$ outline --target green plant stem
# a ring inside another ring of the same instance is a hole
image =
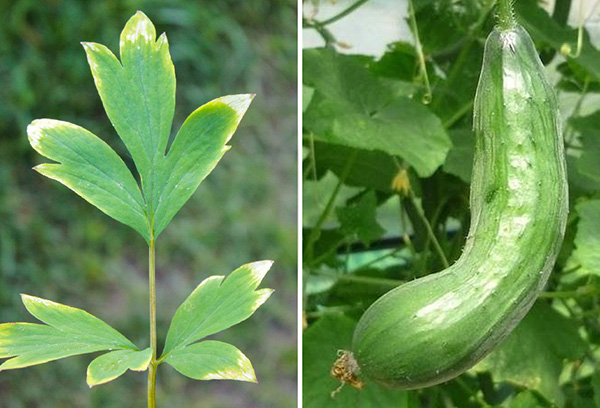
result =
[[[510,29],[515,25],[515,20],[513,8],[513,0],[498,0],[498,15],[497,13],[498,20],[498,25],[500,28],[505,30]]]
[[[412,0],[408,1],[409,20],[411,28],[413,32],[414,37],[415,41],[415,47],[417,52],[421,79],[423,80],[425,88],[425,95],[423,96],[422,101],[425,104],[430,104],[432,97],[432,93],[428,76],[426,64],[425,57],[419,35],[415,12]]]
[[[491,407],[479,393],[471,388],[460,376],[455,379],[456,384],[466,392],[480,407],[489,408]]]
[[[306,262],[309,267],[311,267],[314,256],[314,245],[320,236],[322,227],[333,209],[337,196],[351,169],[358,151],[354,151],[350,156],[336,186],[329,199],[324,210],[321,214],[315,225],[311,230],[306,242]]]
[[[149,300],[150,322],[150,345],[152,349],[152,359],[148,371],[148,408],[155,408],[156,404],[155,402],[156,380],[157,360],[156,362],[157,352],[156,316],[156,295],[155,272],[155,242],[152,236],[149,247]]]
[[[356,270],[359,270],[364,269],[390,257],[394,257],[397,253],[401,251],[402,248],[397,248],[392,250],[392,251],[382,255],[364,264],[359,266]]]
[[[321,26],[325,26],[335,22],[346,16],[350,14],[357,9],[370,0],[358,0],[347,8],[343,10],[343,11],[332,17],[319,23]]]
[[[379,278],[366,276],[362,276],[347,274],[340,274],[317,270],[312,272],[313,274],[318,275],[330,277],[342,281],[361,283],[374,285],[394,287],[401,285],[405,281],[383,278]]]
[[[427,218],[422,210],[416,202],[415,197],[413,192],[411,191],[408,196],[415,208],[419,217],[425,226],[428,235],[445,269],[449,267],[449,263],[437,239]]]
[[[457,122],[472,110],[474,104],[474,100],[470,100],[452,114],[452,116],[444,120],[443,123],[444,128],[449,129]]]
[[[577,298],[600,295],[600,288],[590,285],[588,286],[583,286],[575,290],[569,291],[563,291],[543,292],[538,296],[541,298],[561,298],[559,299]]]

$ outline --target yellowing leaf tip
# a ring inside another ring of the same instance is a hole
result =
[[[237,112],[240,117],[244,115],[253,99],[255,96],[255,94],[239,94],[235,95],[229,95],[218,98],[218,101],[227,105],[231,108]]]
[[[266,274],[271,268],[274,263],[274,261],[270,260],[265,260],[261,261],[257,261],[246,265],[246,266],[252,270],[252,274],[256,275],[258,277],[259,281],[263,279]]]
[[[133,43],[143,38],[146,42],[155,41],[156,33],[154,26],[149,18],[141,11],[137,11],[127,22],[121,34],[121,43],[128,41]]]

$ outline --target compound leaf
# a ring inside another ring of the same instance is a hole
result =
[[[239,350],[235,347],[229,344],[217,341],[205,341],[194,344],[173,351],[166,357],[165,361],[175,368],[177,371],[186,376],[198,380],[234,380],[252,382],[257,382],[254,370],[249,359]]]
[[[250,94],[224,96],[214,100],[200,107],[189,116],[180,129],[166,157],[160,164],[156,185],[157,193],[152,204],[154,219],[154,235],[158,236],[169,222],[195,191],[201,182],[214,168],[218,162],[229,148],[226,144],[230,139],[248,108],[254,96]]]
[[[139,371],[145,371],[148,367],[152,358],[152,349],[148,348],[142,351],[132,350],[119,350],[110,352],[96,358],[89,365],[87,371],[87,384],[91,387],[109,382],[117,378],[123,374],[128,370]]]
[[[164,156],[170,133],[174,114],[175,98],[175,71],[170,57],[167,39],[164,33],[156,41],[156,32],[153,24],[144,13],[138,11],[127,23],[121,34],[120,41],[120,62],[108,48],[100,44],[92,43],[83,43],[96,86],[109,119],[130,152],[141,177],[144,194],[148,203],[153,201],[157,163]]]
[[[70,356],[89,353],[103,350],[126,349],[137,350],[137,347],[121,334],[103,321],[82,310],[28,295],[22,295],[23,302],[29,313],[48,325],[29,323],[12,323],[0,324],[0,358],[11,358],[0,365],[0,370],[16,369],[47,362]]]
[[[224,276],[212,276],[204,280],[183,303],[178,309],[175,314],[168,332],[163,356],[166,357],[172,352],[210,335],[226,329],[250,317],[269,297],[273,291],[272,289],[255,290],[271,267],[273,263],[272,261],[259,261],[243,265],[235,270],[224,280]]]
[[[145,204],[138,186],[129,169],[112,148],[92,133],[83,128],[67,122],[48,119],[39,119],[32,122],[27,129],[30,144],[40,154],[59,163],[46,163],[36,166],[35,170],[48,177],[57,180],[74,191],[89,202],[111,217],[135,229],[148,240],[149,230],[144,211]]]
[[[41,173],[66,185],[110,216],[134,228],[149,242],[164,230],[172,218],[192,195],[200,183],[214,168],[228,148],[227,144],[245,113],[254,95],[230,95],[213,100],[194,111],[183,124],[167,154],[175,103],[175,73],[165,33],[157,39],[155,27],[145,14],[138,11],[127,23],[120,36],[120,61],[105,45],[88,42],[82,42],[95,83],[108,117],[130,153],[140,176],[141,189],[123,162],[113,150],[98,138],[84,129],[69,123],[45,119],[32,122],[28,129],[31,144],[41,154],[62,164],[43,164],[35,168]]]

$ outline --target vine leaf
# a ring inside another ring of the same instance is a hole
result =
[[[0,370],[16,369],[44,363],[71,356],[106,350],[137,350],[136,346],[120,333],[98,318],[82,310],[40,298],[22,294],[22,301],[28,311],[39,320],[47,324],[23,323],[12,323],[0,324],[0,358],[10,358],[0,366]]]
[[[574,241],[576,249],[572,254],[572,258],[575,264],[580,264],[586,273],[600,275],[600,255],[597,250],[600,243],[600,235],[597,230],[600,226],[600,200],[590,200],[579,203],[575,206],[577,212],[579,216],[576,235]]]
[[[224,281],[224,276],[212,276],[204,280],[181,305],[176,312],[172,321],[168,332],[164,351],[161,358],[167,359],[170,354],[183,348],[207,336],[224,330],[247,319],[269,298],[273,291],[272,289],[265,289],[255,290],[271,267],[273,263],[272,261],[259,261],[243,265],[235,270]]]
[[[343,234],[357,238],[367,246],[373,241],[381,237],[385,231],[382,226],[378,223],[376,218],[377,200],[374,191],[370,191],[360,197],[356,202],[350,203],[344,207],[340,207],[336,208],[336,214],[341,226],[340,230]]]
[[[583,356],[585,352],[585,344],[579,335],[577,325],[556,311],[550,306],[539,300],[523,320],[504,342],[474,368],[476,372],[489,371],[495,383],[506,382],[536,391],[546,399],[555,405],[562,406],[565,397],[559,384],[559,379],[564,361],[573,361]]]
[[[387,407],[404,408],[412,408],[421,406],[417,401],[413,401],[416,397],[416,393],[398,390],[379,385],[372,381],[361,391],[348,386],[343,387],[339,393],[333,399],[330,394],[339,387],[340,383],[330,375],[331,367],[339,350],[349,350],[352,342],[352,337],[356,322],[342,314],[325,314],[305,330],[303,334],[302,351],[304,362],[302,368],[303,372],[302,389],[303,407],[310,408],[344,408],[348,407],[373,408]]]
[[[412,166],[421,177],[431,176],[438,167],[442,165],[451,146],[451,142],[438,117],[421,104],[401,95],[399,89],[376,77],[355,57],[340,55],[329,49],[308,49],[303,52],[304,83],[316,90],[304,115],[304,125],[307,131],[312,132],[316,140],[358,149],[382,151],[393,156],[399,156]]]
[[[56,180],[70,188],[86,200],[111,217],[133,228],[149,240],[148,225],[144,211],[145,204],[138,186],[130,171],[113,149],[95,135],[83,128],[67,122],[49,119],[33,120],[27,129],[30,144],[40,154],[59,163],[46,163],[38,165],[33,169],[46,176]]]
[[[254,370],[249,359],[239,350],[235,347],[229,344],[217,341],[204,341],[186,347],[174,350],[166,357],[165,361],[175,368],[177,371],[186,376],[198,380],[234,380],[252,382],[257,382]]]
[[[148,367],[152,358],[152,347],[141,351],[135,350],[118,350],[107,353],[96,358],[89,365],[87,371],[87,384],[91,387],[98,385],[104,384],[113,380],[125,373],[128,369],[134,371],[145,371]]]
[[[250,94],[224,96],[201,106],[186,119],[167,154],[167,147],[174,115],[175,97],[175,73],[166,36],[163,32],[157,40],[155,27],[145,14],[138,11],[127,23],[120,36],[120,61],[105,45],[88,42],[82,43],[103,105],[110,120],[132,157],[141,181],[141,189],[128,168],[113,150],[100,139],[88,131],[70,123],[47,119],[35,120],[28,128],[30,144],[43,156],[60,163],[45,164],[35,167],[40,173],[61,182],[111,217],[133,228],[141,234],[148,243],[159,235],[229,148],[227,144],[255,96]]]

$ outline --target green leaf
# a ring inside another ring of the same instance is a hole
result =
[[[311,100],[314,93],[314,89],[305,85],[303,85],[302,90],[302,112],[304,112],[307,108],[310,103]]]
[[[151,211],[154,215],[154,234],[156,238],[169,222],[196,190],[200,183],[214,168],[218,162],[229,148],[226,144],[232,136],[255,95],[248,94],[223,96],[204,105],[193,112],[183,124],[172,145],[166,158],[160,164],[157,176],[155,198],[152,204]]]
[[[559,52],[563,44],[568,43],[575,51],[577,40],[577,29],[573,28],[560,26],[540,5],[538,1],[532,0],[526,1],[518,1],[514,3],[515,9],[519,17],[519,21],[530,34],[537,43],[542,42],[549,45]],[[570,63],[578,66],[590,74],[596,81],[600,81],[600,51],[593,46],[586,28],[583,31],[583,43],[580,55],[576,58],[568,57]]]
[[[156,32],[153,24],[144,13],[138,11],[127,23],[121,34],[120,41],[120,62],[108,48],[103,45],[94,43],[81,43],[84,47],[94,79],[108,117],[131,154],[141,177],[144,195],[148,203],[154,202],[155,180],[158,161],[164,156],[170,134],[173,119],[175,102],[175,71],[170,57],[167,39],[164,33],[156,41]]]
[[[175,103],[175,74],[165,33],[157,39],[153,23],[139,10],[127,23],[121,34],[120,43],[120,60],[104,45],[87,42],[83,44],[98,92],[111,122],[131,154],[141,179],[141,190],[122,160],[102,141],[82,128],[63,122],[48,120],[34,121],[28,129],[31,145],[43,155],[63,164],[44,164],[35,168],[46,176],[56,179],[69,187],[110,216],[134,228],[149,242],[160,234],[172,218],[192,195],[202,180],[211,172],[228,148],[227,144],[255,95],[230,95],[213,100],[194,111],[184,123],[167,153]]]
[[[138,186],[130,171],[117,154],[103,141],[85,129],[70,123],[48,119],[40,119],[32,122],[27,129],[30,145],[42,155],[61,164],[47,163],[36,166],[35,170],[48,177],[56,180],[68,187],[109,216],[133,228],[148,240],[149,229],[144,212],[145,204]]]
[[[430,176],[444,161],[451,144],[450,140],[439,119],[421,104],[399,95],[396,90],[374,76],[368,69],[353,58],[340,55],[329,49],[310,49],[304,51],[304,84],[315,88],[315,93],[311,102],[304,115],[304,128],[314,134],[315,140],[366,150],[379,150],[394,156],[400,156],[417,171],[421,177]]]
[[[330,372],[339,350],[349,350],[353,333],[356,322],[342,315],[325,315],[303,332],[303,370],[302,393],[303,401],[302,406],[308,408],[373,408],[390,407],[399,408],[420,407],[413,400],[412,393],[390,389],[371,382],[367,383],[363,390],[357,390],[347,385],[343,387],[339,393],[332,398],[331,393],[340,386],[339,381],[331,377]]]
[[[512,400],[510,404],[510,408],[539,408],[548,407],[548,404],[546,403],[534,393],[529,391],[525,391],[516,395],[516,397]]]
[[[581,175],[588,177],[597,183],[600,182],[600,133],[598,130],[600,127],[600,111],[597,111],[587,116],[581,117],[573,117],[569,118],[569,124],[580,134],[581,142],[583,146],[582,154],[577,161],[577,169]]]
[[[473,164],[475,137],[472,131],[468,129],[457,129],[449,132],[453,146],[449,152],[443,167],[443,170],[447,173],[455,175],[467,183],[470,183]]]
[[[594,399],[595,405],[596,407],[600,407],[600,372],[595,370],[592,376],[591,383],[594,394]]]
[[[564,396],[560,388],[559,377],[562,370],[564,360],[575,360],[584,354],[586,345],[578,334],[578,327],[573,321],[566,318],[544,303],[538,301],[525,318],[501,345],[497,348],[485,359],[474,368],[478,371],[490,371],[494,382],[507,382],[536,391],[554,404],[561,406],[564,401]]]
[[[163,357],[167,356],[173,351],[184,347],[205,337],[226,329],[250,317],[269,297],[273,293],[272,289],[255,290],[271,267],[273,263],[272,261],[259,261],[243,265],[235,270],[224,281],[224,276],[212,276],[204,280],[181,305],[176,312],[170,326],[167,336]]]
[[[392,181],[398,172],[398,167],[394,157],[379,151],[359,150],[339,145],[335,145],[319,142],[314,142],[314,152],[317,170],[321,171],[329,169],[338,177],[342,176],[347,166],[348,158],[356,154],[356,159],[352,162],[352,166],[347,173],[343,184],[351,186],[356,186],[367,187],[386,192],[390,192]]]
[[[344,207],[340,207],[336,208],[336,215],[341,225],[340,230],[345,235],[357,238],[366,245],[381,237],[385,231],[377,221],[376,217],[377,201],[374,191],[370,190],[355,203],[351,203]]]
[[[124,374],[128,369],[134,371],[145,371],[148,367],[152,358],[153,350],[150,348],[141,351],[133,350],[119,350],[110,352],[96,358],[89,365],[87,371],[87,384],[91,387],[109,382]]]
[[[579,216],[577,231],[574,242],[576,247],[573,256],[587,273],[600,275],[600,251],[597,249],[600,248],[600,200],[591,200],[577,204],[575,208]]]
[[[186,376],[198,380],[234,380],[252,382],[257,382],[254,370],[249,359],[239,350],[235,347],[229,344],[217,341],[205,341],[194,344],[173,351],[166,357],[165,361],[175,368],[177,371]]]
[[[137,350],[137,347],[117,331],[101,320],[82,310],[28,295],[22,295],[23,304],[31,314],[48,325],[25,323],[12,323],[0,324],[0,358],[11,358],[0,365],[0,370],[16,369],[47,362],[70,356],[104,350],[123,349]]]

